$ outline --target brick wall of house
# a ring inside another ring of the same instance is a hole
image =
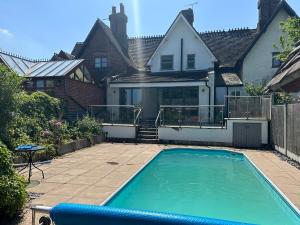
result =
[[[79,104],[85,108],[88,108],[89,105],[101,105],[105,104],[105,89],[92,84],[85,83],[67,78],[65,78],[65,82],[66,92],[67,96],[76,100]]]
[[[99,27],[95,32],[91,39],[79,57],[85,59],[85,64],[90,72],[95,78],[96,81],[100,81],[104,76],[109,75],[113,75],[121,73],[127,73],[128,69],[128,66],[117,50],[111,42],[105,33],[102,28]],[[95,57],[107,57],[108,61],[108,69],[104,70],[95,69]]]
[[[77,115],[79,116],[83,114],[87,111],[89,105],[101,105],[105,104],[105,87],[99,87],[93,84],[84,83],[80,81],[72,80],[66,77],[64,78],[55,78],[55,84],[54,88],[42,89],[39,91],[44,91],[52,96],[63,100],[67,111],[66,117],[71,120],[75,120]],[[39,89],[36,89],[36,87],[29,89],[25,86],[26,90],[30,92],[38,91]]]

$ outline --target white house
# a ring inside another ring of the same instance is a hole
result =
[[[257,83],[270,80],[280,64],[275,57],[277,53],[274,44],[279,45],[279,40],[282,33],[280,29],[280,22],[285,20],[290,16],[298,16],[285,1],[275,0],[260,0],[258,5],[259,13],[258,27],[254,29],[243,28],[226,31],[217,31],[202,33],[197,32],[193,26],[194,16],[192,9],[184,10],[180,12],[164,36],[158,36],[129,39],[128,54],[139,72],[132,74],[122,74],[109,78],[107,92],[107,105],[141,105],[143,109],[142,119],[155,119],[161,105],[224,105],[224,95],[246,95],[243,86],[246,82]]]
[[[188,9],[179,13],[177,17],[158,46],[149,59],[147,63],[150,69],[149,71],[142,71],[138,73],[114,78],[109,82],[109,87],[107,90],[107,105],[141,105],[143,108],[143,118],[155,120],[159,110],[159,105],[209,105],[214,104],[214,80],[215,78],[214,65],[217,61],[215,56],[203,41],[201,37],[193,27],[192,22],[193,16],[189,22],[185,14],[193,15],[192,9]]]

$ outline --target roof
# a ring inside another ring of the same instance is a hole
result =
[[[80,52],[83,45],[83,42],[77,42],[74,47],[71,53],[71,54],[75,56],[79,55],[79,51]]]
[[[36,60],[29,59],[22,57],[9,53],[0,51],[0,58],[6,66],[16,73],[21,76],[33,78],[34,77],[53,77],[64,76],[68,74],[72,70],[78,66],[84,61],[83,59],[73,60],[48,61]]]
[[[158,73],[142,72],[135,74],[123,76],[119,76],[112,79],[111,83],[149,83],[170,82],[192,82],[207,81],[208,79],[208,71],[204,71],[182,72],[170,72]]]
[[[145,68],[146,63],[157,48],[164,36],[160,35],[158,36],[141,37],[129,38],[128,43],[129,44],[128,49],[128,53],[136,68],[141,69]]]
[[[238,75],[236,74],[238,73],[221,73],[220,75],[216,76],[216,78],[215,83],[217,87],[234,86],[239,86],[243,85],[243,84]]]
[[[182,19],[186,25],[195,35],[198,39],[203,45],[204,47],[214,60],[214,61],[218,61],[217,60],[214,54],[211,50],[203,41],[201,37],[194,27],[187,19],[182,10],[177,16],[173,23],[172,24],[167,31],[162,40],[157,47],[153,53],[148,60],[147,64],[150,62],[158,50],[163,44],[162,43],[163,40],[168,38],[168,36],[171,32],[173,27],[175,27],[176,23],[178,23],[179,20]]]
[[[299,41],[296,47],[289,55],[288,59],[279,69],[276,73],[273,79],[267,84],[266,89],[268,89],[272,91],[277,91],[281,89],[286,85],[300,78],[300,43]]]
[[[88,35],[85,41],[81,43],[82,42],[77,42],[74,47],[74,48],[71,54],[76,56],[76,58],[80,58],[82,53],[87,45],[88,45],[93,36],[99,28],[103,30],[113,45],[119,53],[126,63],[130,66],[134,66],[132,62],[128,56],[124,53],[119,43],[113,34],[110,28],[103,22],[99,19],[97,19],[94,25]]]
[[[83,59],[80,59],[76,60],[65,60],[57,61],[39,62],[37,63],[29,69],[26,75],[26,77],[31,77],[29,78],[38,77],[53,77],[64,76],[66,75],[75,68],[79,66],[84,60]]]
[[[267,30],[270,25],[281,9],[285,9],[289,16],[294,17],[298,17],[298,15],[296,13],[285,0],[281,0],[275,11],[273,15],[269,20],[267,24],[265,25],[261,31],[257,33],[257,34],[252,42],[244,52],[238,61],[237,64],[242,62],[251,50],[255,45],[260,38]]]
[[[75,59],[75,56],[66,52],[62,50],[61,49],[59,53],[54,53],[53,58],[52,56],[51,61],[67,60],[70,60]]]
[[[257,34],[256,29],[250,29],[245,28],[241,29],[234,29],[226,31],[216,31],[199,33],[200,37],[212,52],[219,61],[221,67],[233,67],[246,49],[250,46],[256,35]],[[160,43],[164,36],[165,35],[160,36],[138,37],[129,39],[129,55],[132,60],[137,68],[145,68],[145,65]]]

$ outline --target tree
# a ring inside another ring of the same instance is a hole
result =
[[[257,85],[249,83],[246,83],[245,86],[245,90],[249,96],[262,96],[266,95],[264,86],[266,85],[262,84],[257,84]],[[288,104],[293,102],[294,100],[292,96],[287,93],[274,93],[273,96],[274,100],[274,104],[279,105],[284,104]]]
[[[13,72],[12,72],[5,66],[0,64],[0,119],[0,137],[3,141],[7,141],[7,134],[6,132],[9,124],[12,119],[17,105],[18,99],[18,95],[21,91],[21,86],[22,80],[18,75]]]
[[[292,18],[289,18],[285,21],[280,24],[281,29],[283,33],[283,34],[280,38],[280,45],[279,47],[275,45],[274,47],[280,51],[280,54],[277,56],[280,61],[285,62],[287,59],[290,52],[294,49],[297,42],[300,41],[300,18],[290,17]]]
[[[266,85],[261,84],[257,84],[257,85],[250,83],[246,83],[245,86],[245,91],[246,91],[248,95],[253,96],[263,96],[265,94],[264,87]]]

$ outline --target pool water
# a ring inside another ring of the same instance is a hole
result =
[[[223,151],[200,150],[184,149],[174,149],[162,152],[153,160],[112,198],[105,204],[113,207],[182,214],[234,221],[265,225],[300,225],[300,217],[269,183],[261,176],[244,155]]]

